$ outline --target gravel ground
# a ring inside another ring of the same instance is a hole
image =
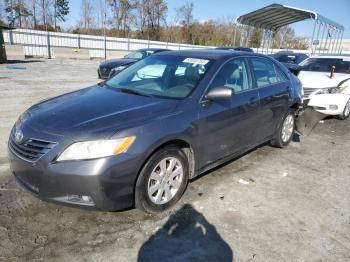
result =
[[[183,198],[173,210],[159,215],[147,215],[137,210],[118,212],[97,212],[65,207],[40,201],[19,187],[11,175],[7,159],[7,140],[11,127],[20,113],[34,103],[43,99],[97,83],[96,74],[97,61],[54,60],[7,65],[0,65],[0,261],[129,261],[325,261],[350,261],[350,163],[349,159],[350,143],[350,121],[329,119],[319,124],[309,136],[298,139],[287,148],[282,150],[265,145],[229,163],[206,174],[190,183]],[[25,67],[25,69],[10,69],[5,66]]]

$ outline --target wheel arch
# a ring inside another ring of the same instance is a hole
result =
[[[158,145],[155,146],[147,155],[141,166],[138,171],[134,186],[134,195],[136,191],[136,184],[140,174],[143,168],[152,155],[156,152],[162,148],[169,146],[174,146],[179,148],[183,151],[186,156],[188,160],[189,168],[189,179],[193,178],[195,175],[195,160],[193,147],[186,141],[182,139],[169,139],[171,140],[164,141]]]

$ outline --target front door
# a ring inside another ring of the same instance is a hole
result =
[[[231,88],[234,94],[230,100],[214,101],[205,101],[199,105],[199,118],[197,127],[198,129],[198,144],[201,152],[203,152],[203,156],[199,161],[198,166],[204,167],[219,159],[241,151],[255,143],[255,133],[257,129],[257,113],[259,106],[259,99],[258,90],[253,88],[252,79],[249,72],[247,62],[245,58],[236,58],[226,63],[219,71],[212,81],[208,91],[213,88],[225,86]]]

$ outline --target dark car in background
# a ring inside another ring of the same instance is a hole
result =
[[[302,53],[298,53],[291,51],[281,51],[276,53],[271,55],[271,56],[277,60],[282,63],[299,64],[303,61],[309,57],[307,54]]]
[[[182,196],[189,180],[268,141],[276,147],[286,147],[293,138],[295,113],[301,104],[301,87],[290,72],[274,59],[260,54],[215,50],[185,50],[181,51],[164,52],[150,56],[130,66],[112,78],[97,85],[49,99],[32,106],[19,117],[11,132],[8,144],[11,169],[19,184],[40,199],[77,207],[86,207],[101,210],[119,210],[135,206],[147,212],[160,212],[174,205]]]
[[[98,78],[101,79],[108,79],[123,70],[127,67],[134,63],[151,55],[160,52],[166,51],[170,51],[169,49],[151,48],[143,48],[145,49],[141,49],[134,51],[133,51],[124,56],[124,58],[116,59],[112,59],[104,61],[99,65],[98,72]]]
[[[301,53],[297,53],[292,51],[284,50],[286,51],[282,51],[269,55],[272,57],[283,64],[283,65],[287,67],[287,69],[297,76],[301,70],[301,66],[299,64],[305,60],[309,57],[307,54]]]
[[[253,49],[247,47],[233,46],[220,46],[222,47],[218,47],[214,49],[221,50],[237,51],[253,52],[254,52]]]

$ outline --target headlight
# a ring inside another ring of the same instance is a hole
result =
[[[338,92],[338,88],[336,87],[331,87],[333,88],[329,88],[328,91],[329,93],[334,94],[332,93],[337,93]]]
[[[16,128],[19,128],[21,124],[27,120],[30,116],[30,113],[27,111],[25,111],[25,112],[21,114],[18,118],[15,123]]]
[[[57,161],[74,160],[82,160],[98,158],[110,156],[115,155],[126,152],[128,148],[132,145],[136,137],[134,136],[129,136],[129,137],[107,140],[100,140],[92,141],[78,142],[74,143],[69,146],[61,153],[57,159]]]
[[[329,94],[329,89],[325,88],[321,89],[319,89],[318,92],[318,94]]]

